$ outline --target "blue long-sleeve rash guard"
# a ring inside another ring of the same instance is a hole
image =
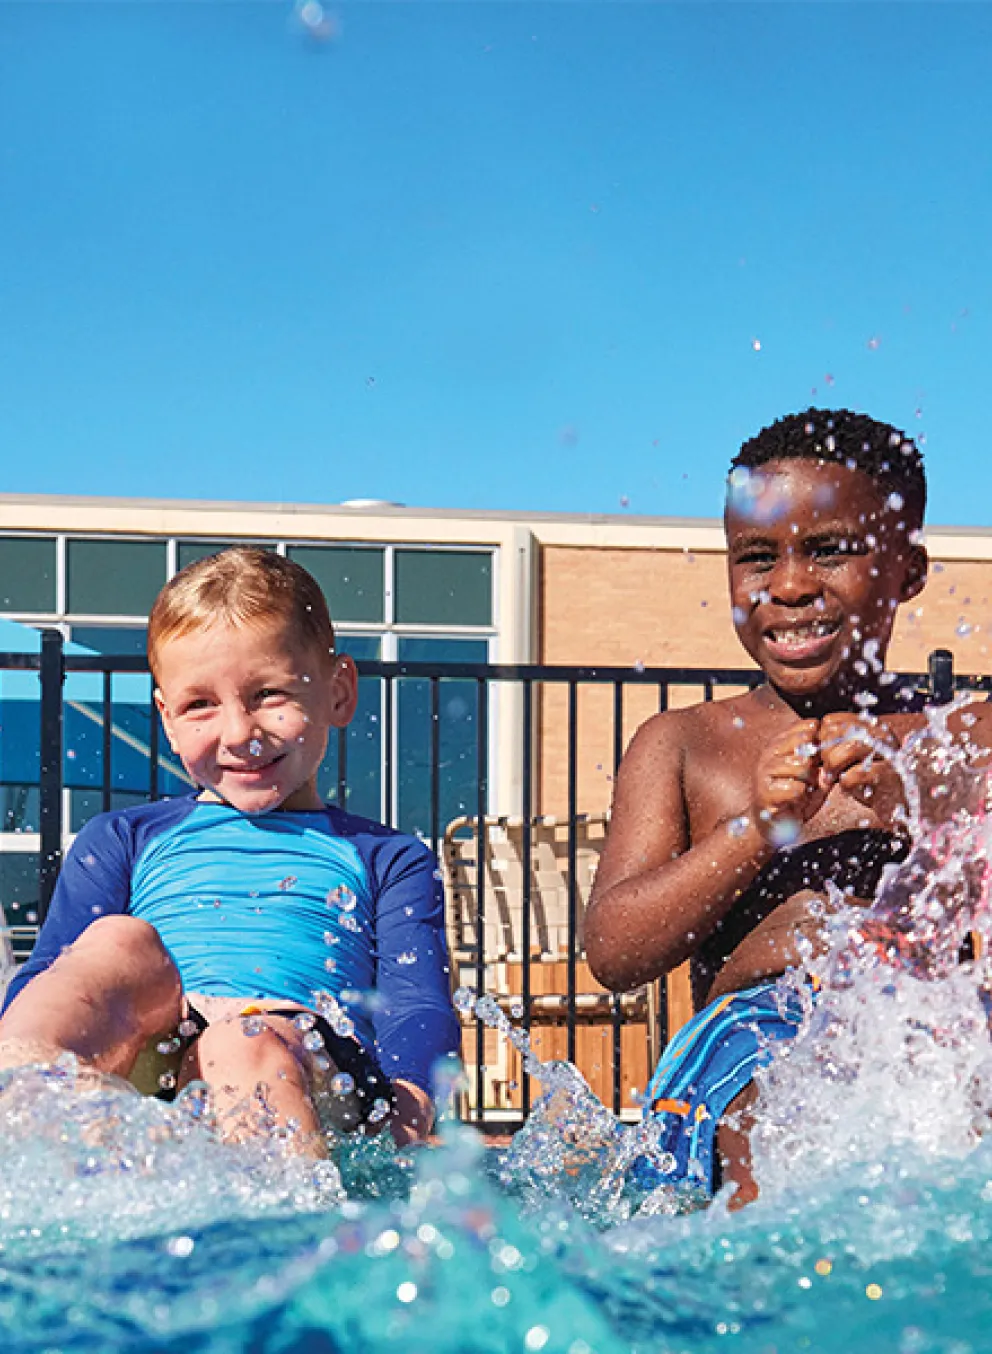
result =
[[[49,913],[31,955],[7,989],[5,1007],[100,915],[129,914],[153,924],[176,964],[185,991],[209,995],[289,1000],[313,1007],[319,993],[328,993],[346,1007],[362,1045],[375,1051],[385,1074],[430,1090],[431,1069],[436,1059],[459,1048],[459,1030],[451,1002],[441,879],[433,854],[417,839],[331,807],[305,812],[276,812],[250,817],[229,806],[186,797],[99,815],[79,833],[62,869]]]

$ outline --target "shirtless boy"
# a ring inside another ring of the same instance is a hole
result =
[[[399,1144],[427,1137],[433,1117],[430,1080],[434,1060],[458,1049],[458,1026],[451,1003],[440,871],[421,841],[323,803],[316,784],[330,729],[346,726],[356,709],[357,675],[351,658],[338,654],[325,600],[315,580],[297,564],[260,549],[236,548],[188,566],[163,588],[150,617],[148,647],[157,705],[171,746],[197,788],[189,796],[100,815],[85,826],[66,859],[49,913],[31,957],[11,983],[0,1025],[0,1068],[74,1054],[84,1070],[127,1077],[149,1040],[182,1046],[178,1085],[197,1079],[209,1084],[221,1133],[235,1140],[275,1122],[298,1148],[320,1155],[324,1128],[389,1123]]]
[[[658,978],[692,957],[695,1018],[670,1043],[649,1088],[650,1108],[668,1115],[678,1171],[712,1190],[722,1177],[736,1186],[732,1207],[756,1197],[747,1138],[756,1091],[751,1078],[770,1040],[796,1034],[801,1004],[785,1002],[773,982],[789,968],[803,967],[803,940],[818,945],[829,880],[856,902],[874,898],[884,866],[907,855],[900,779],[865,739],[897,746],[924,720],[921,696],[885,671],[884,661],[897,608],[921,593],[929,564],[920,538],[926,490],[921,454],[902,433],[861,414],[813,409],[781,419],[745,444],[732,465],[725,516],[730,598],[738,637],[767,680],[747,695],[657,715],[637,731],[618,776],[610,835],[600,866],[586,924],[586,952],[595,975],[618,992]],[[992,708],[974,704],[968,735],[973,745],[992,746]]]

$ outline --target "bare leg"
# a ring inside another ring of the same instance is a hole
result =
[[[280,1127],[292,1129],[295,1148],[311,1156],[327,1155],[311,1093],[312,1059],[302,1045],[302,1033],[287,1018],[252,1016],[257,1033],[245,1034],[245,1024],[240,1017],[229,1017],[212,1023],[185,1055],[179,1080],[182,1087],[197,1078],[209,1085],[220,1131],[230,1141],[243,1141],[259,1132],[250,1109],[260,1087],[264,1089],[264,1101]]]
[[[753,1176],[750,1137],[750,1133],[755,1121],[753,1109],[758,1097],[757,1087],[752,1082],[732,1100],[717,1128],[716,1143],[722,1164],[724,1181],[737,1186],[727,1205],[733,1212],[758,1198],[759,1191]]]
[[[15,999],[0,1022],[0,1067],[13,1067],[32,1061],[49,1061],[68,1051],[101,1072],[127,1077],[140,1051],[150,1038],[174,1028],[180,1019],[181,985],[175,966],[153,927],[135,917],[117,916],[96,919],[48,970],[36,976]]]

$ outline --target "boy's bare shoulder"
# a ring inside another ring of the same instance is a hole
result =
[[[769,732],[768,712],[752,691],[733,697],[703,702],[654,715],[641,725],[631,742],[624,760],[628,775],[655,776],[676,773],[680,778],[690,769],[711,766],[730,756],[737,760],[743,752],[750,756],[756,746]]]
[[[704,701],[685,707],[662,712],[648,719],[638,730],[634,742],[641,742],[648,746],[691,748],[702,743],[711,750],[715,740],[731,740],[736,731],[766,720],[767,714],[758,701],[753,690],[734,697]]]
[[[980,697],[966,703],[952,713],[948,720],[948,726],[951,732],[967,739],[976,754],[985,754],[981,759],[981,765],[987,765],[988,754],[992,751],[992,699]]]

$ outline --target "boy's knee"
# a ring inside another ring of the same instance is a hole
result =
[[[91,949],[106,956],[118,956],[122,958],[132,958],[143,965],[172,964],[171,957],[154,927],[139,918],[126,915],[99,917],[89,925],[74,944],[73,949]]]
[[[302,1071],[294,1052],[276,1032],[266,1025],[257,1033],[246,1033],[241,1019],[219,1021],[209,1026],[198,1038],[196,1048],[201,1072],[209,1080],[215,1079],[212,1074],[217,1068],[229,1073],[234,1081],[270,1082],[278,1077],[292,1075],[295,1079]]]
[[[126,982],[131,977],[153,1006],[174,1001],[178,1005],[182,992],[180,976],[173,960],[154,927],[139,918],[118,915],[98,918],[91,923],[65,954],[102,970],[110,969],[112,975]]]

